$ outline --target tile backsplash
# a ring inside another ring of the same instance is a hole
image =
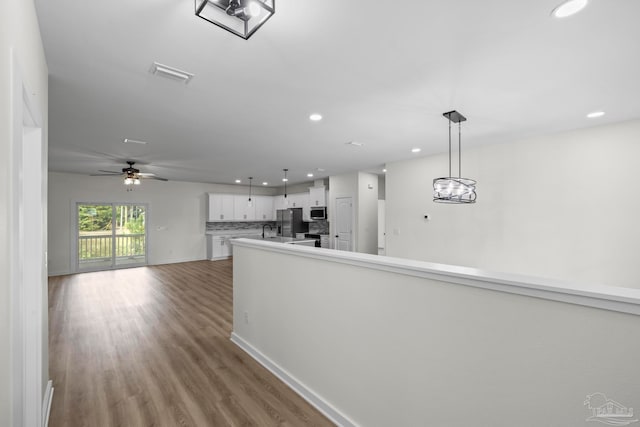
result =
[[[328,234],[329,232],[329,222],[325,220],[321,220],[317,221],[309,222],[309,233],[316,234]]]
[[[244,230],[261,229],[264,224],[271,225],[275,230],[276,225],[276,221],[253,221],[249,222],[206,222],[206,231],[216,231],[239,230]],[[329,225],[328,221],[314,221],[309,223],[309,233],[318,234],[329,234]]]
[[[264,224],[270,225],[275,228],[277,222],[273,221],[254,221],[250,222],[206,222],[206,231],[235,230],[240,230],[261,229]]]

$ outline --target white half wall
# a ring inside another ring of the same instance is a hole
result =
[[[386,164],[386,206],[387,254],[391,256],[568,280],[575,282],[600,283],[615,286],[640,288],[640,262],[640,229],[638,225],[640,198],[636,193],[638,164],[640,157],[640,120],[567,132],[510,143],[463,150],[463,176],[477,180],[477,203],[473,205],[445,205],[432,202],[432,179],[447,175],[447,155],[439,155]],[[424,214],[430,214],[431,220],[424,220]]]
[[[606,307],[611,298],[604,288],[569,286],[532,278],[518,278],[470,269],[316,248],[307,248],[241,239],[234,244],[233,340],[335,420],[346,426],[492,426],[496,427],[581,426],[592,413],[583,403],[589,394],[600,392],[628,407],[640,408],[640,370],[636,367],[640,349],[640,323],[638,315],[581,305],[580,294],[595,296],[597,307]],[[612,295],[627,295],[635,313],[639,313],[640,290],[609,288]],[[533,297],[526,294],[534,289],[542,292]]]
[[[206,226],[206,192],[234,194],[248,192],[248,187],[232,185],[146,180],[132,191],[128,192],[119,177],[96,177],[74,174],[51,172],[49,178],[49,275],[67,274],[73,272],[75,267],[72,263],[71,248],[75,234],[74,211],[76,202],[111,202],[148,203],[149,209],[147,216],[148,226],[148,260],[151,265],[201,260],[206,258],[205,230]],[[254,189],[254,194],[272,195],[274,189],[258,187]]]

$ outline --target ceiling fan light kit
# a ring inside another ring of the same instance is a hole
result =
[[[127,186],[127,191],[131,190],[132,186],[137,186],[141,184],[141,179],[153,179],[163,181],[168,181],[168,179],[159,177],[152,173],[141,173],[139,169],[133,167],[136,162],[132,161],[125,161],[129,166],[122,169],[121,172],[101,170],[102,173],[98,174],[92,174],[91,176],[124,176],[124,185]]]
[[[246,40],[250,38],[263,24],[275,14],[275,0],[195,0],[195,14],[205,20],[230,32]]]
[[[476,202],[476,181],[472,179],[463,178],[461,174],[461,123],[467,120],[464,116],[457,111],[453,110],[442,114],[449,120],[449,176],[433,179],[433,201],[438,203],[459,204],[471,204]],[[458,123],[458,129],[459,142],[458,155],[459,159],[458,177],[453,177],[451,171],[452,156],[451,155],[451,123]]]

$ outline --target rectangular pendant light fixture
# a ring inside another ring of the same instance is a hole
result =
[[[263,24],[275,14],[275,0],[195,0],[195,14],[205,20],[230,32],[246,40],[250,38]]]

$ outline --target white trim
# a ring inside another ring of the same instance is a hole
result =
[[[44,146],[44,133],[42,127],[42,116],[36,98],[36,94],[29,90],[23,78],[16,49],[11,50],[11,99],[10,103],[11,119],[10,129],[11,137],[11,177],[12,207],[9,222],[12,231],[10,239],[11,254],[10,269],[11,321],[11,402],[14,425],[36,425],[41,423],[42,416],[43,368],[45,364],[43,346],[46,334],[42,327],[45,314],[44,290],[46,286],[46,212],[46,150]]]
[[[347,417],[300,381],[278,365],[244,339],[234,332],[232,332],[230,340],[234,343],[283,382],[290,388],[323,414],[338,426],[345,427],[357,427],[358,425]]]
[[[47,383],[45,392],[42,404],[42,412],[43,416],[42,425],[44,427],[48,426],[51,407],[53,398],[54,388],[52,385],[52,380],[49,380]]]
[[[233,245],[315,259],[346,264],[411,276],[425,278],[467,286],[533,297],[631,314],[640,315],[640,289],[635,289],[592,284],[577,284],[556,280],[515,274],[494,272],[474,268],[441,264],[405,259],[320,248],[308,247],[241,238],[232,240]]]

